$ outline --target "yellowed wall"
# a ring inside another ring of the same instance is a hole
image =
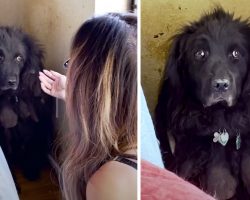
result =
[[[235,12],[235,16],[243,16],[243,18],[250,17],[250,1],[248,0],[209,0],[141,0],[142,21],[141,24],[142,29],[141,36],[142,39],[141,44],[142,44],[141,51],[142,55],[141,78],[143,88],[151,113],[154,109],[157,101],[159,82],[161,78],[170,42],[168,41],[171,36],[176,33],[180,27],[189,22],[200,17],[201,14],[208,11],[216,5],[220,5],[227,10]]]

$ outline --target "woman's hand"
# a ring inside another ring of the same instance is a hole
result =
[[[51,96],[65,100],[65,96],[66,80],[66,76],[54,71],[50,70],[51,71],[45,70],[42,71],[44,72],[39,72],[39,78],[41,82],[41,87],[44,92]]]

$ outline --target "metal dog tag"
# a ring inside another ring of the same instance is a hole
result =
[[[239,150],[241,146],[241,138],[240,134],[237,134],[236,141],[236,150]]]
[[[227,131],[225,129],[220,135],[220,139],[218,141],[221,145],[226,146],[227,143],[229,139],[229,135]]]
[[[213,141],[214,143],[218,142],[220,135],[220,133],[219,132],[215,132],[214,135]]]
[[[227,143],[229,139],[229,135],[227,131],[226,130],[225,128],[223,131],[224,132],[215,132],[214,135],[213,141],[214,143],[219,142],[222,146],[226,146]]]

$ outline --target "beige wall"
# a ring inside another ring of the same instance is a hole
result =
[[[45,52],[45,66],[46,68],[55,70],[62,73],[66,73],[66,70],[62,67],[64,62],[69,56],[69,51],[72,38],[74,34],[82,23],[87,19],[94,15],[94,11],[95,1],[89,0],[22,0],[21,9],[21,20],[20,24],[23,29],[24,30],[36,38],[43,45]],[[57,120],[55,121],[60,132],[64,132],[66,128],[65,104],[61,101],[57,101]]]
[[[46,54],[46,64],[48,68],[51,68],[61,72],[64,72],[62,65],[64,61],[68,58],[69,54],[69,50],[72,37],[77,30],[80,25],[88,18],[94,14],[94,1],[86,0],[30,0],[23,0],[22,7],[22,20],[21,24],[25,31],[36,37],[44,46]]]
[[[5,25],[12,25],[19,26],[21,22],[21,9],[22,5],[20,0],[14,0],[8,1],[4,0],[0,0],[0,24],[4,26]]]
[[[208,11],[216,5],[220,5],[227,10],[235,12],[236,16],[243,16],[243,18],[250,17],[250,0],[237,0],[239,1],[231,0],[181,0],[141,0],[142,22],[141,21],[142,33],[141,50],[142,54],[141,79],[145,95],[151,112],[154,110],[157,100],[159,82],[161,78],[163,69],[168,51],[170,42],[167,40],[176,33],[180,27],[195,19],[198,19],[201,14]]]

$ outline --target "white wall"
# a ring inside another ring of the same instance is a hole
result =
[[[125,12],[129,10],[130,8],[130,0],[95,0],[95,14],[98,15],[103,14],[109,12]]]

